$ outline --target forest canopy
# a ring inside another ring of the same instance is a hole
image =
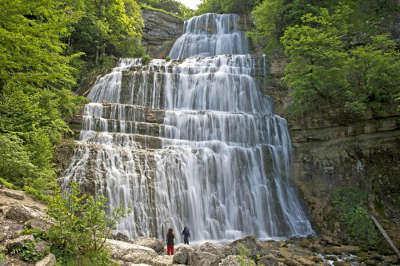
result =
[[[112,61],[112,57],[127,56],[140,56],[143,51],[139,44],[143,24],[140,7],[134,0],[71,0],[67,1],[55,0],[25,0],[5,1],[1,0],[0,5],[0,171],[0,181],[8,182],[19,188],[23,188],[39,195],[53,190],[56,185],[55,172],[52,160],[55,145],[61,141],[63,136],[71,133],[67,122],[80,104],[84,103],[87,99],[74,95],[72,90],[76,88],[80,78],[92,70]]]
[[[368,113],[377,115],[394,107],[396,98],[400,93],[400,63],[399,44],[393,40],[400,37],[395,23],[399,10],[399,4],[394,0],[386,1],[362,0],[322,1],[294,0],[285,1],[281,0],[265,0],[252,11],[255,27],[249,34],[257,45],[262,47],[269,57],[287,57],[289,60],[283,80],[292,91],[291,95],[294,101],[291,110],[292,114],[299,116],[323,109],[330,109],[341,118],[357,119]]]
[[[142,5],[142,7],[146,8],[150,7],[152,8],[161,10],[183,19],[188,19],[194,15],[194,10],[191,9],[186,6],[180,2],[176,0],[137,0],[138,3]]]

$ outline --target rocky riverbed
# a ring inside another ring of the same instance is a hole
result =
[[[140,238],[133,240],[128,240],[123,234],[116,234],[113,239],[107,240],[114,261],[120,265],[154,265],[158,266],[179,265],[205,266],[210,265],[220,266],[251,265],[333,265],[337,266],[348,265],[398,265],[400,261],[395,255],[389,252],[385,254],[379,253],[375,250],[365,250],[356,246],[344,245],[327,236],[319,236],[304,238],[296,238],[278,241],[262,241],[252,236],[248,236],[230,243],[222,244],[203,243],[199,245],[176,245],[175,256],[166,256],[166,248],[162,241],[152,238]],[[34,200],[23,192],[1,188],[0,193],[0,243],[1,257],[0,265],[37,265],[46,266],[55,265],[56,261],[55,256],[49,252],[48,243],[35,241],[33,235],[29,234],[29,230],[36,229],[47,230],[51,225],[51,221],[46,215],[46,206]],[[34,242],[36,251],[44,258],[35,264],[28,263],[13,255],[12,251],[28,242]]]

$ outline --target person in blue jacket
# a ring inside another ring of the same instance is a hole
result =
[[[184,244],[185,244],[189,245],[189,241],[190,233],[189,229],[185,226],[183,232],[182,230],[182,234],[184,237]]]

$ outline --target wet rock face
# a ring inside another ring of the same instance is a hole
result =
[[[167,14],[160,12],[146,9],[142,9],[142,16],[144,20],[144,24],[142,44],[146,48],[149,55],[154,58],[165,58],[176,39],[182,34],[184,21],[177,18]]]
[[[377,202],[385,208],[381,214],[392,221],[392,225],[386,226],[386,230],[395,232],[392,227],[400,228],[400,209],[393,204],[392,196],[400,189],[400,183],[397,177],[400,175],[400,116],[391,116],[360,121],[344,126],[332,124],[319,126],[316,120],[307,122],[302,125],[295,124],[292,120],[292,137],[295,150],[294,173],[295,180],[301,190],[305,200],[308,204],[315,223],[323,232],[329,231],[336,235],[340,233],[340,228],[334,223],[334,219],[327,218],[333,210],[330,201],[334,192],[341,188],[354,188],[368,193],[370,197],[371,208],[375,208],[374,204]],[[399,244],[400,238],[399,234],[390,234]]]
[[[395,112],[376,117],[366,113],[362,120],[352,122],[334,121],[326,116],[332,116],[332,113],[328,114],[317,113],[296,120],[291,117],[288,121],[295,153],[294,158],[293,177],[308,207],[316,230],[325,233],[331,232],[335,236],[340,236],[341,229],[337,221],[337,215],[332,216],[333,208],[330,201],[334,192],[342,187],[355,188],[368,193],[371,207],[375,209],[376,203],[384,208],[377,215],[391,221],[384,226],[396,243],[400,243],[400,224],[400,209],[393,199],[397,191],[400,191],[400,182],[398,177],[400,173],[400,114]],[[269,74],[270,78],[263,91],[271,96],[275,103],[275,111],[287,118],[287,107],[292,103],[289,94],[290,90],[282,83],[281,78],[284,74],[286,61],[282,59],[270,62]]]

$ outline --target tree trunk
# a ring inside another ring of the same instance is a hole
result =
[[[400,253],[398,249],[395,246],[390,238],[387,234],[386,232],[381,225],[373,215],[370,215],[371,218],[374,222],[376,226],[389,244],[395,252],[400,259]]]

